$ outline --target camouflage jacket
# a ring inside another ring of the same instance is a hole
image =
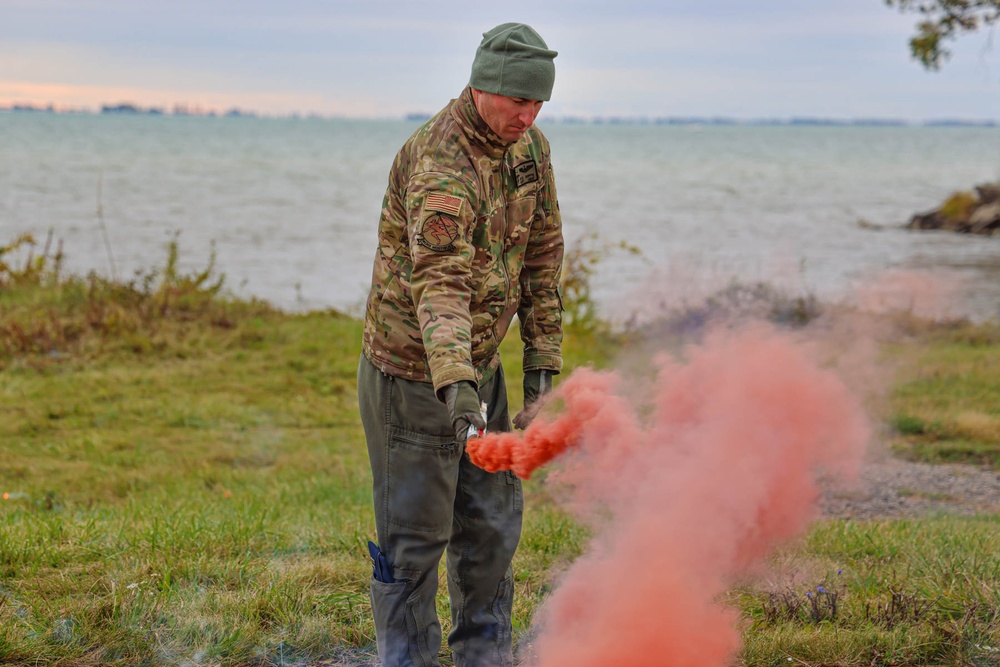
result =
[[[559,288],[564,247],[548,141],[534,125],[516,143],[508,144],[495,135],[478,114],[468,86],[461,95],[415,132],[395,157],[381,211],[371,290],[366,305],[363,352],[374,365],[389,375],[433,383],[435,390],[460,380],[485,381],[499,365],[498,347],[517,313],[524,347],[523,369],[561,370],[562,306]]]

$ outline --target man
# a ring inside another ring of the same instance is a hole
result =
[[[561,369],[561,277],[563,239],[547,140],[533,124],[543,102],[551,98],[556,53],[527,25],[507,22],[485,33],[474,60],[469,84],[460,96],[414,133],[395,158],[383,204],[358,376],[359,402],[373,476],[373,491],[378,545],[370,544],[375,569],[371,593],[379,653],[384,665],[437,666],[442,632],[435,608],[439,561],[446,551],[452,630],[447,638],[457,666],[512,665],[512,559],[520,536],[523,498],[520,481],[511,473],[489,474],[473,465],[465,453],[466,437],[484,429],[507,432],[511,428],[499,346],[516,313],[524,346],[525,409],[514,418],[520,429],[529,423],[532,404],[551,387],[551,377]]]

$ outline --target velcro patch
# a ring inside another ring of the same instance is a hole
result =
[[[538,181],[537,166],[535,160],[530,160],[520,163],[514,166],[514,174],[516,182],[516,186],[519,188],[525,185]]]
[[[454,242],[459,238],[459,225],[455,219],[447,215],[440,214],[430,216],[423,221],[417,240],[419,244],[431,250],[438,251],[451,251],[455,249]]]
[[[439,193],[432,193],[427,195],[424,206],[426,210],[436,211],[448,214],[452,216],[459,217],[464,199],[455,196]]]

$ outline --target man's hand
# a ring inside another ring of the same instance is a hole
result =
[[[445,400],[455,432],[458,445],[464,445],[467,439],[470,425],[474,425],[477,430],[484,430],[486,426],[481,410],[481,403],[475,385],[469,381],[460,381],[447,386],[444,390]]]
[[[526,370],[523,381],[524,407],[513,419],[514,426],[522,430],[528,427],[541,406],[539,402],[545,395],[552,390],[552,370]]]

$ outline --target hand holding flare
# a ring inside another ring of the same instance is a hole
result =
[[[597,423],[612,421],[618,423],[627,422],[633,413],[624,400],[614,395],[613,390],[616,379],[614,375],[581,368],[574,372],[551,396],[563,400],[565,410],[552,421],[545,421],[544,416],[535,419],[523,432],[488,433],[483,437],[468,440],[466,449],[473,463],[490,473],[509,469],[522,479],[528,479],[533,472],[568,450],[579,446],[584,431]]]

